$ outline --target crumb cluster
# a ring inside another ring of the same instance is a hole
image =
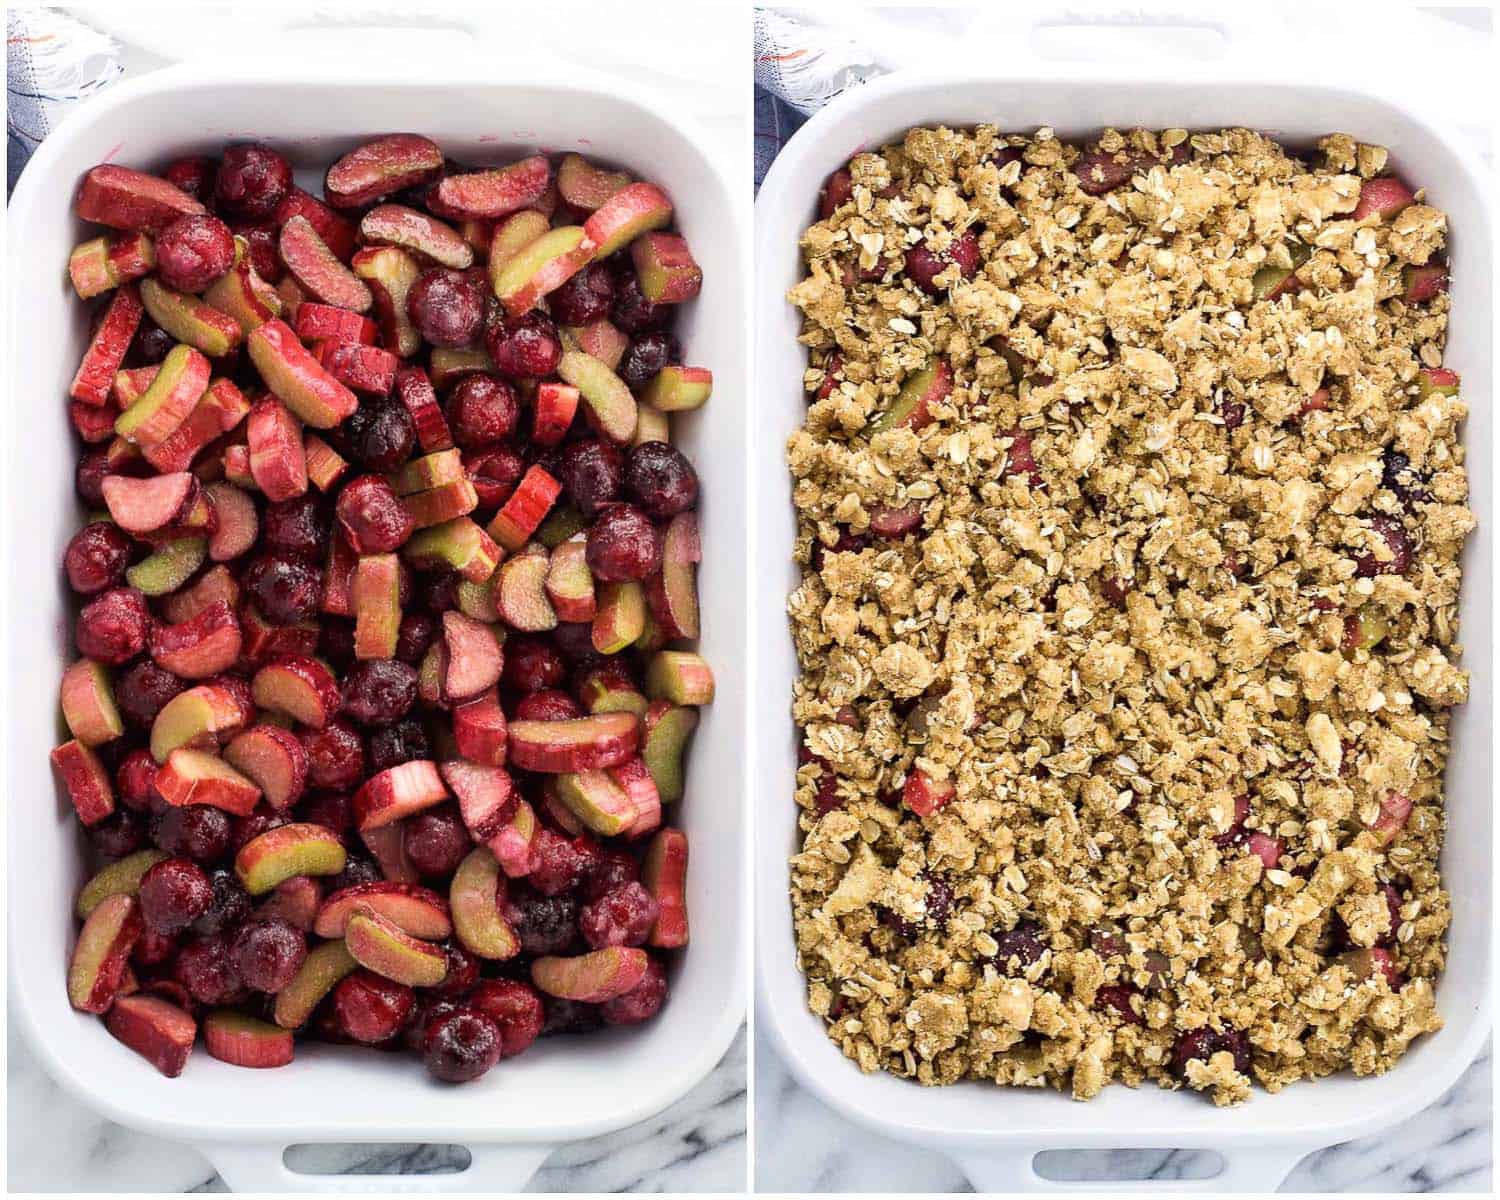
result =
[[[917,128],[830,180],[821,219],[802,236],[806,273],[788,297],[803,312],[810,408],[789,444],[803,576],[788,605],[800,670],[792,710],[804,742],[796,789],[803,843],[791,866],[795,934],[812,1007],[849,1059],[930,1085],[975,1078],[1094,1096],[1110,1081],[1194,1087],[1223,1104],[1337,1071],[1380,1073],[1441,1022],[1433,1004],[1450,907],[1439,873],[1449,708],[1467,697],[1457,624],[1461,545],[1473,526],[1459,427],[1466,409],[1441,361],[1450,299],[1439,285],[1446,216],[1416,195],[1365,216],[1355,210],[1391,181],[1384,149],[1333,134],[1304,158],[1249,130],[1108,132],[1089,146],[979,129]]]

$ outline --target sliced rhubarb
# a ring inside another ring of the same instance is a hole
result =
[[[242,342],[244,334],[238,321],[198,296],[173,291],[149,276],[140,283],[140,296],[146,311],[157,324],[179,341],[194,347],[212,358],[223,358]]]
[[[349,464],[325,441],[316,435],[309,434],[304,437],[304,458],[306,472],[310,483],[319,490],[326,493],[330,491],[347,470]]]
[[[207,557],[207,539],[203,537],[180,537],[166,542],[146,558],[127,568],[126,577],[128,584],[149,597],[163,596],[175,591],[184,585],[200,567]]]
[[[301,796],[305,788],[308,768],[307,753],[300,738],[288,730],[272,724],[259,724],[237,735],[224,749],[224,760],[259,786],[268,804],[279,811],[287,811]]]
[[[595,257],[602,260],[622,249],[640,235],[663,227],[671,219],[673,208],[669,198],[662,190],[649,183],[638,182],[630,184],[610,197],[586,221],[584,227],[589,239],[596,246]]]
[[[346,852],[337,834],[321,825],[306,823],[293,823],[274,828],[251,839],[236,855],[234,869],[242,884],[251,895],[264,895],[285,880],[298,875],[318,876],[337,875],[346,864]]]
[[[638,816],[638,810],[625,790],[604,770],[587,770],[559,775],[555,787],[556,796],[585,828],[601,836],[615,836],[629,828]]]
[[[568,154],[563,159],[558,171],[557,184],[561,198],[575,209],[592,213],[632,182],[628,173],[607,171],[592,164],[578,154]]]
[[[669,304],[679,303],[696,297],[701,290],[703,275],[686,242],[680,235],[662,232],[649,232],[636,239],[631,246],[631,254],[643,296],[652,303]]]
[[[410,358],[421,349],[422,339],[409,317],[407,306],[408,292],[421,273],[420,263],[396,246],[364,248],[356,252],[351,261],[351,269],[369,288],[380,327],[384,346],[404,358]]]
[[[382,204],[372,209],[362,217],[359,228],[365,244],[397,246],[428,262],[452,269],[465,270],[475,261],[473,249],[459,232],[428,214],[399,204]]]
[[[92,337],[70,385],[69,394],[72,399],[97,406],[106,404],[117,372],[120,368],[141,321],[144,311],[140,293],[135,284],[128,284],[119,288],[111,299],[103,317]]]
[[[51,751],[50,760],[66,791],[81,823],[87,826],[96,825],[111,815],[116,809],[112,781],[108,771],[91,748],[76,740],[71,740]]]
[[[702,656],[694,652],[662,650],[653,655],[647,666],[645,681],[647,695],[654,700],[666,700],[674,704],[700,706],[711,703],[714,695],[714,681],[711,668]]]
[[[305,933],[312,932],[322,901],[322,886],[318,880],[307,876],[293,876],[277,885],[254,911],[258,919],[283,919]]]
[[[550,565],[549,557],[541,545],[532,545],[503,563],[498,570],[497,606],[501,617],[510,627],[523,632],[543,632],[557,627],[558,618],[548,598],[545,587]]]
[[[644,951],[633,947],[614,946],[573,957],[545,956],[532,963],[531,980],[543,993],[556,998],[588,1003],[601,1003],[631,991],[644,978],[649,960]]]
[[[595,615],[596,605],[594,580],[586,562],[586,535],[578,533],[561,542],[552,550],[544,583],[545,594],[558,620],[566,622],[590,622]]]
[[[442,635],[448,654],[448,665],[442,684],[444,697],[451,701],[468,700],[478,695],[498,683],[503,663],[501,641],[495,630],[459,612],[450,610],[442,614]]]
[[[149,236],[138,233],[126,236],[96,238],[78,245],[69,256],[69,278],[80,298],[88,299],[144,276],[156,267],[154,244]]]
[[[211,382],[183,421],[163,440],[153,445],[143,436],[136,438],[143,447],[143,455],[158,471],[165,472],[187,470],[201,451],[216,439],[236,428],[250,413],[251,403],[231,380],[221,378]]]
[[[429,940],[440,940],[451,935],[452,927],[447,900],[434,892],[417,884],[383,880],[348,886],[332,893],[321,904],[312,928],[319,938],[343,937],[350,917],[359,907],[366,907],[384,916],[409,935]]]
[[[380,772],[367,780],[354,796],[353,806],[356,824],[362,830],[376,829],[441,803],[449,796],[436,765],[429,760],[412,760]]]
[[[631,339],[606,318],[601,318],[584,326],[565,326],[562,331],[565,348],[578,350],[599,360],[612,371],[617,370]]]
[[[505,550],[517,552],[541,523],[561,492],[561,484],[540,465],[532,465],[490,524],[488,532]]]
[[[404,497],[403,504],[416,529],[426,528],[453,520],[474,511],[478,504],[478,493],[470,481],[465,478],[458,481],[446,484]]]
[[[602,362],[580,351],[567,351],[562,356],[557,369],[558,374],[565,382],[578,388],[585,404],[592,424],[610,440],[622,445],[630,440],[636,425],[636,402],[628,387],[619,376]]]
[[[666,413],[691,410],[701,407],[711,396],[713,383],[712,372],[705,368],[668,365],[655,375],[642,393],[641,402],[660,412]]]
[[[291,499],[306,492],[308,484],[302,430],[292,412],[274,396],[265,396],[253,406],[246,423],[246,434],[252,475],[259,489],[273,502]]]
[[[640,720],[629,712],[558,721],[515,721],[509,725],[509,762],[525,770],[557,774],[602,769],[622,763],[635,754],[640,742]]]
[[[390,134],[363,144],[333,163],[325,176],[324,187],[330,203],[339,208],[358,208],[374,200],[429,181],[442,172],[443,155],[440,147],[430,139],[416,134]]]
[[[701,548],[696,514],[684,511],[671,519],[664,534],[662,568],[647,584],[647,598],[653,615],[667,640],[692,639],[699,637],[699,611],[696,580],[697,565],[701,560]]]
[[[139,535],[165,528],[185,516],[197,501],[201,487],[195,477],[186,471],[143,478],[114,475],[106,476],[101,487],[112,519],[125,531]]]
[[[65,720],[74,739],[83,746],[92,748],[119,737],[123,734],[123,721],[115,702],[108,670],[103,664],[82,658],[63,672],[60,691],[61,705]]]
[[[105,1017],[106,1028],[113,1037],[147,1060],[165,1077],[174,1078],[181,1074],[191,1053],[197,1030],[193,1017],[181,1008],[158,996],[141,994],[118,998]]]
[[[551,181],[551,168],[546,158],[538,155],[502,168],[451,175],[439,181],[430,193],[429,205],[435,213],[451,218],[499,218],[527,207],[542,197]]]
[[[359,967],[341,939],[316,946],[311,950],[291,981],[275,998],[274,1017],[276,1024],[285,1029],[298,1029],[307,1022],[318,1005],[339,981]]]
[[[493,290],[509,315],[518,316],[533,308],[540,299],[554,291],[593,259],[595,249],[581,226],[563,226],[549,231],[518,251],[498,269],[492,268],[490,275]]]
[[[95,907],[85,922],[74,949],[68,972],[68,992],[70,1003],[79,1011],[101,1013],[107,1010],[118,992],[131,951],[144,929],[139,907],[135,898],[125,893],[107,897]]]
[[[152,848],[138,851],[103,867],[92,877],[80,892],[75,905],[75,914],[81,920],[86,920],[103,901],[115,896],[137,896],[141,879],[150,868],[169,857],[165,851]]]
[[[244,554],[254,545],[259,531],[259,521],[254,502],[249,494],[230,483],[222,481],[206,485],[205,491],[212,501],[218,516],[218,527],[208,541],[208,556],[217,563],[227,562]]]
[[[504,827],[515,804],[516,797],[510,775],[501,767],[460,760],[450,760],[440,765],[441,776],[457,798],[465,826],[476,842],[487,843]]]
[[[591,633],[594,649],[601,654],[609,655],[619,653],[637,641],[645,632],[648,615],[648,607],[644,589],[640,583],[633,581],[604,581],[599,584],[595,613],[592,623]]]
[[[85,175],[75,201],[75,212],[80,219],[131,232],[158,233],[180,216],[205,213],[205,207],[186,193],[161,178],[110,163],[92,167]]]
[[[158,623],[152,629],[149,646],[151,656],[158,665],[183,678],[196,680],[208,678],[232,667],[239,657],[242,644],[241,628],[230,603],[220,600],[205,607],[186,620],[173,624]]]
[[[394,391],[412,417],[419,445],[425,455],[452,448],[453,444],[446,420],[438,404],[433,386],[425,371],[418,367],[407,367],[398,372],[394,385]]]
[[[400,561],[394,554],[360,556],[355,569],[351,589],[351,601],[356,620],[355,641],[355,656],[360,659],[392,658],[395,654],[401,619],[400,594]]]
[[[571,426],[579,404],[580,394],[577,388],[570,385],[545,382],[538,386],[535,401],[532,440],[539,445],[550,446],[560,443]]]
[[[348,918],[344,934],[346,947],[360,965],[386,978],[414,987],[432,987],[441,983],[447,973],[447,957],[442,947],[406,933],[395,921],[366,905],[355,908]]]
[[[309,222],[322,240],[341,262],[348,262],[356,248],[357,230],[353,223],[310,194],[293,186],[279,205],[273,218],[273,223],[281,228],[294,217],[300,216]]]
[[[689,942],[689,926],[686,905],[686,886],[685,879],[688,863],[688,843],[686,835],[680,829],[664,828],[656,833],[649,846],[641,870],[641,880],[658,904],[658,916],[648,938],[649,945],[664,948],[680,948]]]
[[[341,703],[338,681],[322,661],[309,657],[286,656],[262,667],[253,678],[252,691],[255,702],[261,709],[284,715],[312,729],[322,729],[338,711]]]
[[[320,302],[360,313],[369,310],[373,304],[373,298],[369,288],[332,251],[305,217],[298,215],[288,220],[281,228],[278,244],[281,259],[307,295]]]
[[[932,405],[945,401],[952,392],[952,371],[946,360],[938,359],[935,364],[911,374],[906,380],[889,408],[872,422],[870,429],[872,434],[902,427],[918,430],[931,423],[934,418],[930,411]]]
[[[203,292],[203,301],[234,320],[245,335],[267,321],[281,316],[287,306],[280,293],[256,272],[248,242],[242,237],[236,237],[236,255],[230,269]]]
[[[154,786],[164,801],[174,807],[205,805],[220,808],[237,816],[248,816],[260,800],[260,788],[217,756],[205,751],[183,747],[171,751],[155,777]]]
[[[253,715],[253,703],[247,688],[243,695],[221,682],[212,682],[191,688],[177,694],[162,707],[153,722],[150,740],[150,751],[158,764],[165,763],[171,752],[180,747],[212,749],[247,725]]]
[[[277,397],[305,423],[319,429],[332,428],[353,413],[359,404],[355,394],[329,374],[297,339],[290,327],[280,320],[272,320],[258,327],[247,338],[247,349],[255,366]]]
[[[314,345],[315,357],[333,377],[355,391],[371,395],[384,396],[391,391],[400,361],[397,356],[381,348],[354,342],[339,342],[324,340]]]
[[[292,1032],[235,1010],[221,1009],[209,1013],[204,1020],[203,1029],[205,1049],[212,1057],[235,1066],[258,1069],[274,1068],[288,1065],[294,1058],[294,1038]]]
[[[449,448],[412,458],[392,479],[392,484],[397,495],[408,496],[450,484],[462,482],[466,477],[461,454],[457,449]]]
[[[475,582],[483,582],[493,574],[502,556],[501,549],[480,526],[467,517],[459,517],[417,532],[401,548],[401,556],[417,570],[450,569]]]
[[[481,846],[470,852],[457,869],[450,885],[449,902],[456,936],[461,945],[472,955],[491,960],[503,960],[515,956],[520,950],[520,941],[500,911],[505,898],[504,883],[497,859],[489,849]]]
[[[495,690],[491,689],[470,702],[455,706],[452,713],[453,732],[458,753],[471,763],[497,767],[505,766],[508,741],[507,722]]]

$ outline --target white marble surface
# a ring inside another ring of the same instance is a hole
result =
[[[755,1187],[760,1192],[968,1192],[973,1186],[955,1162],[943,1154],[890,1141],[850,1124],[794,1081],[764,1034],[757,1038],[755,1076],[756,1146]],[[1397,1130],[1369,1139],[1334,1146],[1304,1158],[1280,1190],[1284,1192],[1493,1192],[1492,1059],[1488,1047],[1447,1095]],[[1069,1156],[1074,1166],[1087,1159],[1090,1179],[1200,1179],[1214,1170],[1207,1156],[1191,1152],[1076,1152]]]
[[[175,1192],[228,1190],[204,1157],[189,1146],[131,1131],[95,1114],[56,1085],[13,1031],[9,1037],[8,1088],[9,1191],[14,1192]],[[553,1152],[525,1190],[532,1192],[739,1192],[746,1180],[746,1036],[743,1028],[728,1053],[707,1079],[676,1104],[654,1118],[613,1134],[566,1145]],[[374,1145],[332,1147],[310,1152],[290,1165],[302,1170],[374,1173],[418,1173],[461,1166],[448,1151]]]

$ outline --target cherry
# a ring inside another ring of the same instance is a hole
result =
[[[350,545],[361,555],[389,553],[396,550],[410,538],[415,528],[412,516],[387,480],[382,476],[371,474],[357,477],[344,486],[337,500],[335,512],[339,524]]]
[[[127,753],[121,760],[115,771],[115,784],[117,797],[126,808],[136,812],[148,812],[160,800],[155,791],[154,783],[158,768],[148,749],[138,748]]]
[[[562,354],[562,344],[555,325],[547,316],[536,310],[506,319],[486,333],[486,345],[497,368],[503,375],[519,380],[540,379],[552,374],[556,369]]]
[[[220,935],[195,937],[187,941],[179,950],[173,966],[173,977],[200,1004],[216,1006],[237,1000],[245,991],[230,959],[227,939]]]
[[[512,895],[506,902],[505,913],[507,921],[512,925],[521,944],[522,953],[531,956],[566,953],[574,944],[577,937],[578,903],[571,898],[563,895],[550,896]]]
[[[349,724],[339,717],[328,723],[322,730],[305,730],[301,732],[302,743],[308,757],[308,782],[314,787],[336,789],[352,788],[361,781],[364,773],[364,749],[358,734]]]
[[[355,1041],[370,1044],[384,1041],[400,1032],[412,1010],[415,998],[411,988],[361,968],[344,977],[334,988],[331,998],[334,1015],[339,1031]]]
[[[151,821],[151,836],[156,845],[170,854],[191,859],[201,863],[210,863],[222,858],[229,847],[231,835],[231,817],[222,810],[208,805],[164,806]]]
[[[412,864],[423,876],[446,877],[452,874],[475,845],[455,805],[446,804],[414,815],[405,822],[402,833],[403,847]]]
[[[468,991],[479,980],[480,966],[479,960],[455,941],[449,941],[442,944],[447,960],[447,972],[442,982],[431,990],[442,996],[458,996]]]
[[[262,517],[261,538],[264,548],[278,554],[306,559],[320,566],[327,554],[331,527],[324,504],[314,493],[308,493],[299,497],[268,504]]]
[[[1180,1033],[1173,1047],[1170,1066],[1175,1074],[1185,1077],[1188,1063],[1195,1060],[1206,1062],[1216,1053],[1227,1051],[1233,1055],[1235,1070],[1242,1074],[1248,1074],[1251,1066],[1250,1045],[1244,1033],[1236,1029],[1216,1030],[1206,1027]]]
[[[620,450],[602,439],[590,438],[571,443],[563,452],[559,466],[558,477],[573,504],[583,516],[591,518],[604,506],[614,501],[620,495],[624,473],[624,460]]]
[[[212,872],[209,878],[213,896],[208,907],[196,920],[193,925],[194,932],[206,935],[227,934],[249,916],[251,909],[251,900],[238,878],[231,870],[219,869]]]
[[[622,380],[635,392],[643,388],[665,367],[681,361],[680,349],[676,338],[666,331],[648,331],[633,339],[623,355],[617,372]]]
[[[507,640],[502,677],[504,683],[526,693],[557,687],[566,679],[566,666],[558,650],[548,639],[536,636],[520,635]]]
[[[235,250],[233,234],[221,219],[207,214],[190,214],[177,218],[158,234],[155,241],[158,274],[163,284],[177,291],[189,293],[201,292],[228,272],[233,265]]]
[[[270,918],[251,921],[241,925],[232,940],[230,950],[231,962],[244,984],[254,990],[266,993],[277,993],[290,983],[307,956],[306,936],[283,918]]]
[[[543,1002],[538,992],[527,983],[515,980],[494,979],[481,981],[467,997],[467,1005],[491,1019],[499,1030],[501,1041],[501,1058],[510,1058],[526,1050],[540,1034],[545,1020]]]
[[[147,317],[143,319],[130,344],[127,354],[128,362],[139,365],[153,365],[161,362],[176,344],[176,339]]]
[[[991,960],[1003,974],[1024,975],[1029,967],[1039,961],[1046,948],[1041,938],[1041,928],[1035,921],[1021,920],[1014,929],[995,935],[997,949]]]
[[[615,946],[638,946],[643,945],[660,912],[656,899],[640,884],[632,881],[583,906],[579,915],[579,929],[588,944],[595,950]]]
[[[396,659],[409,665],[419,664],[437,632],[437,622],[430,616],[424,613],[408,612],[403,615],[399,628],[396,649]]]
[[[321,572],[309,563],[285,554],[268,553],[253,559],[245,569],[242,581],[261,614],[271,623],[279,625],[297,624],[318,614],[323,592]]]
[[[149,728],[162,707],[171,699],[188,686],[186,681],[148,659],[131,665],[115,679],[115,699],[126,720],[139,727]]]
[[[120,585],[130,561],[132,546],[131,539],[111,521],[96,521],[80,529],[70,540],[64,554],[64,565],[71,588],[81,595],[92,595]]]
[[[638,278],[633,270],[627,269],[617,278],[615,296],[611,306],[611,318],[614,324],[628,334],[640,334],[663,327],[671,319],[671,306],[653,303],[644,296]]]
[[[119,859],[140,849],[146,844],[146,824],[140,815],[128,809],[118,809],[108,817],[89,828],[88,833],[90,843],[96,854],[105,859]]]
[[[222,210],[234,216],[256,221],[269,221],[292,186],[292,171],[289,163],[281,154],[262,144],[238,144],[226,147],[215,176],[214,187],[215,200]]]
[[[650,517],[664,520],[695,506],[700,483],[692,464],[681,452],[667,443],[652,441],[633,448],[626,459],[623,479],[626,492]]]
[[[312,794],[299,805],[299,820],[324,826],[342,837],[353,827],[352,801],[347,793],[335,791],[319,791]]]
[[[921,290],[932,296],[938,295],[943,289],[934,279],[952,265],[957,265],[962,278],[973,278],[980,262],[977,235],[971,230],[954,237],[947,250],[940,253],[932,250],[923,242],[908,249],[905,254],[905,272]]]
[[[390,725],[405,716],[417,699],[417,671],[408,664],[393,660],[376,659],[357,662],[345,675],[342,687],[342,711],[356,722],[368,726]]]
[[[174,160],[163,170],[163,177],[171,184],[201,203],[207,204],[213,196],[216,161],[206,155],[183,156]]]
[[[100,594],[79,612],[75,629],[75,639],[80,653],[89,658],[110,665],[122,665],[144,651],[152,620],[144,595],[131,588],[116,588]]]
[[[533,888],[544,895],[555,896],[575,890],[591,875],[597,864],[599,853],[597,843],[585,834],[569,839],[546,828],[539,831],[533,846],[534,864],[528,879]]]
[[[611,270],[604,263],[592,263],[577,272],[548,296],[548,304],[554,318],[561,323],[574,326],[585,325],[605,317],[609,311],[615,292],[615,283]]]
[[[424,1063],[433,1077],[446,1082],[466,1082],[480,1077],[490,1070],[501,1057],[501,1037],[499,1029],[491,1019],[471,1009],[458,1009],[429,1022],[424,1041]]]
[[[511,384],[495,375],[476,373],[464,378],[456,385],[447,403],[446,416],[454,440],[460,447],[473,448],[501,441],[511,435],[519,419],[519,400]]]
[[[545,1018],[541,1037],[557,1034],[590,1032],[600,1027],[602,1020],[598,1005],[582,1002],[546,997],[544,1001]]]
[[[554,689],[545,689],[527,694],[517,704],[514,715],[515,720],[540,720],[544,721],[573,719],[582,716],[582,712],[571,696],[564,692]]]
[[[520,454],[504,446],[495,446],[480,452],[472,452],[464,457],[465,471],[478,496],[478,509],[495,509],[507,501],[527,469],[527,464]]]
[[[634,858],[622,850],[607,848],[601,851],[598,865],[588,881],[587,896],[590,901],[596,901],[608,894],[638,881],[639,877],[639,868]]]
[[[366,399],[339,427],[340,440],[346,456],[368,471],[389,472],[396,470],[409,459],[416,442],[415,425],[408,409],[399,399]]]
[[[457,347],[471,343],[480,331],[484,313],[484,296],[476,279],[464,272],[442,268],[432,268],[423,273],[409,288],[407,302],[408,316],[423,338],[432,345],[442,347]]]
[[[644,512],[631,504],[615,503],[601,511],[587,533],[586,561],[596,579],[613,582],[645,579],[660,569],[662,557],[662,534]]]

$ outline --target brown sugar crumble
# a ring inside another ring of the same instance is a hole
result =
[[[968,1079],[1064,1089],[1085,1100],[1113,1081],[1194,1088],[1225,1104],[1348,1068],[1361,1075],[1386,1071],[1416,1037],[1441,1027],[1434,1001],[1450,907],[1439,873],[1449,709],[1468,694],[1458,638],[1459,552],[1471,528],[1456,376],[1441,367],[1448,312],[1444,214],[1388,172],[1386,150],[1334,134],[1300,156],[1249,130],[1107,132],[1090,146],[980,129],[917,128],[831,177],[802,244],[806,276],[791,290],[810,355],[806,425],[789,439],[802,578],[788,605],[800,670],[792,710],[804,742],[796,792],[803,842],[791,865],[795,936],[812,1009],[857,1066],[937,1085]]]

